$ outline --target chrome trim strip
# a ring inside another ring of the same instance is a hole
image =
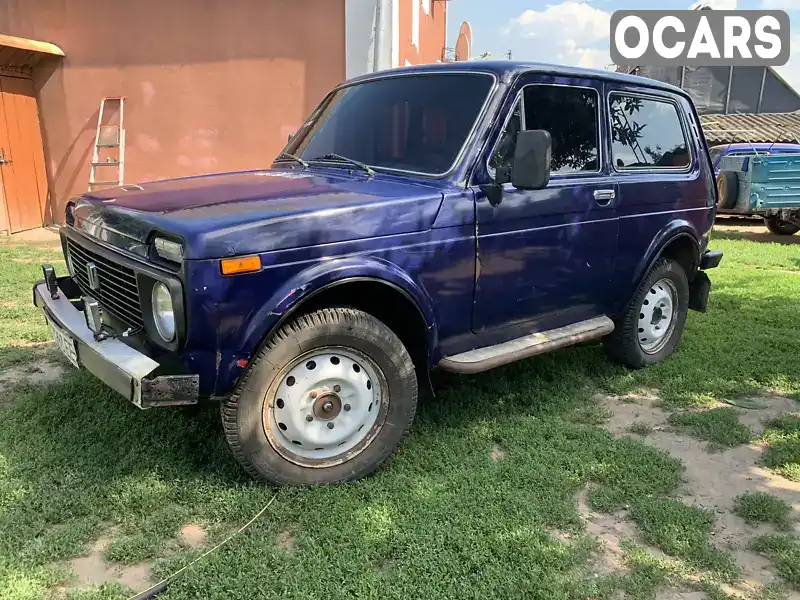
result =
[[[617,218],[621,219],[640,218],[668,214],[675,215],[688,212],[701,211],[709,211],[709,206],[704,206],[700,207],[686,209],[674,210],[659,211],[647,213],[639,213],[627,215],[622,215]]]
[[[523,234],[536,231],[542,231],[555,229],[574,226],[581,226],[591,224],[614,221],[619,218],[615,216],[607,219],[597,219],[564,223],[560,223],[552,225],[522,229],[507,230],[493,233],[483,234],[479,237],[483,239],[495,237]]]

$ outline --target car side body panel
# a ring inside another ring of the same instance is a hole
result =
[[[443,350],[456,352],[467,350],[462,334],[469,329],[475,269],[474,206],[471,192],[444,189],[443,193],[446,201],[432,228],[416,233],[261,253],[262,269],[258,272],[221,278],[219,260],[187,261],[187,279],[193,282],[191,291],[186,294],[188,320],[205,326],[192,328],[187,341],[187,362],[205,364],[201,374],[201,391],[221,395],[229,391],[244,371],[238,361],[249,361],[269,334],[316,292],[330,285],[365,279],[386,283],[406,295],[418,308],[423,326],[427,329],[428,363],[431,367],[440,360]]]

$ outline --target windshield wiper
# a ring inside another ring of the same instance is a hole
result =
[[[310,159],[311,162],[320,161],[336,161],[350,164],[357,167],[366,172],[371,176],[376,172],[368,165],[360,161],[335,153],[329,153],[327,154]]]
[[[290,153],[285,152],[281,152],[275,160],[275,162],[279,162],[283,159],[287,159],[295,161],[301,165],[305,168],[309,168],[309,163],[304,160],[298,156]]]

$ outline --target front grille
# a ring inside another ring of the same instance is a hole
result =
[[[74,278],[84,294],[94,297],[99,303],[102,309],[107,311],[128,325],[134,327],[143,327],[143,321],[136,278],[134,271],[90,250],[79,245],[71,239],[67,239],[67,246],[74,273]],[[86,266],[90,261],[96,265],[99,284],[99,290],[93,290],[90,285],[88,272]]]

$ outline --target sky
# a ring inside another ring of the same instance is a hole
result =
[[[485,52],[490,52],[492,58],[502,59],[510,49],[513,60],[527,60],[596,68],[604,68],[611,63],[609,52],[610,14],[616,10],[654,8],[653,0],[449,0],[448,5],[448,43],[452,46],[457,38],[460,23],[468,20],[473,30],[473,58]],[[702,2],[716,9],[784,9],[789,14],[792,27],[792,56],[788,64],[777,69],[800,93],[800,0],[706,0]],[[666,10],[686,9],[693,0],[659,0],[657,8]]]

